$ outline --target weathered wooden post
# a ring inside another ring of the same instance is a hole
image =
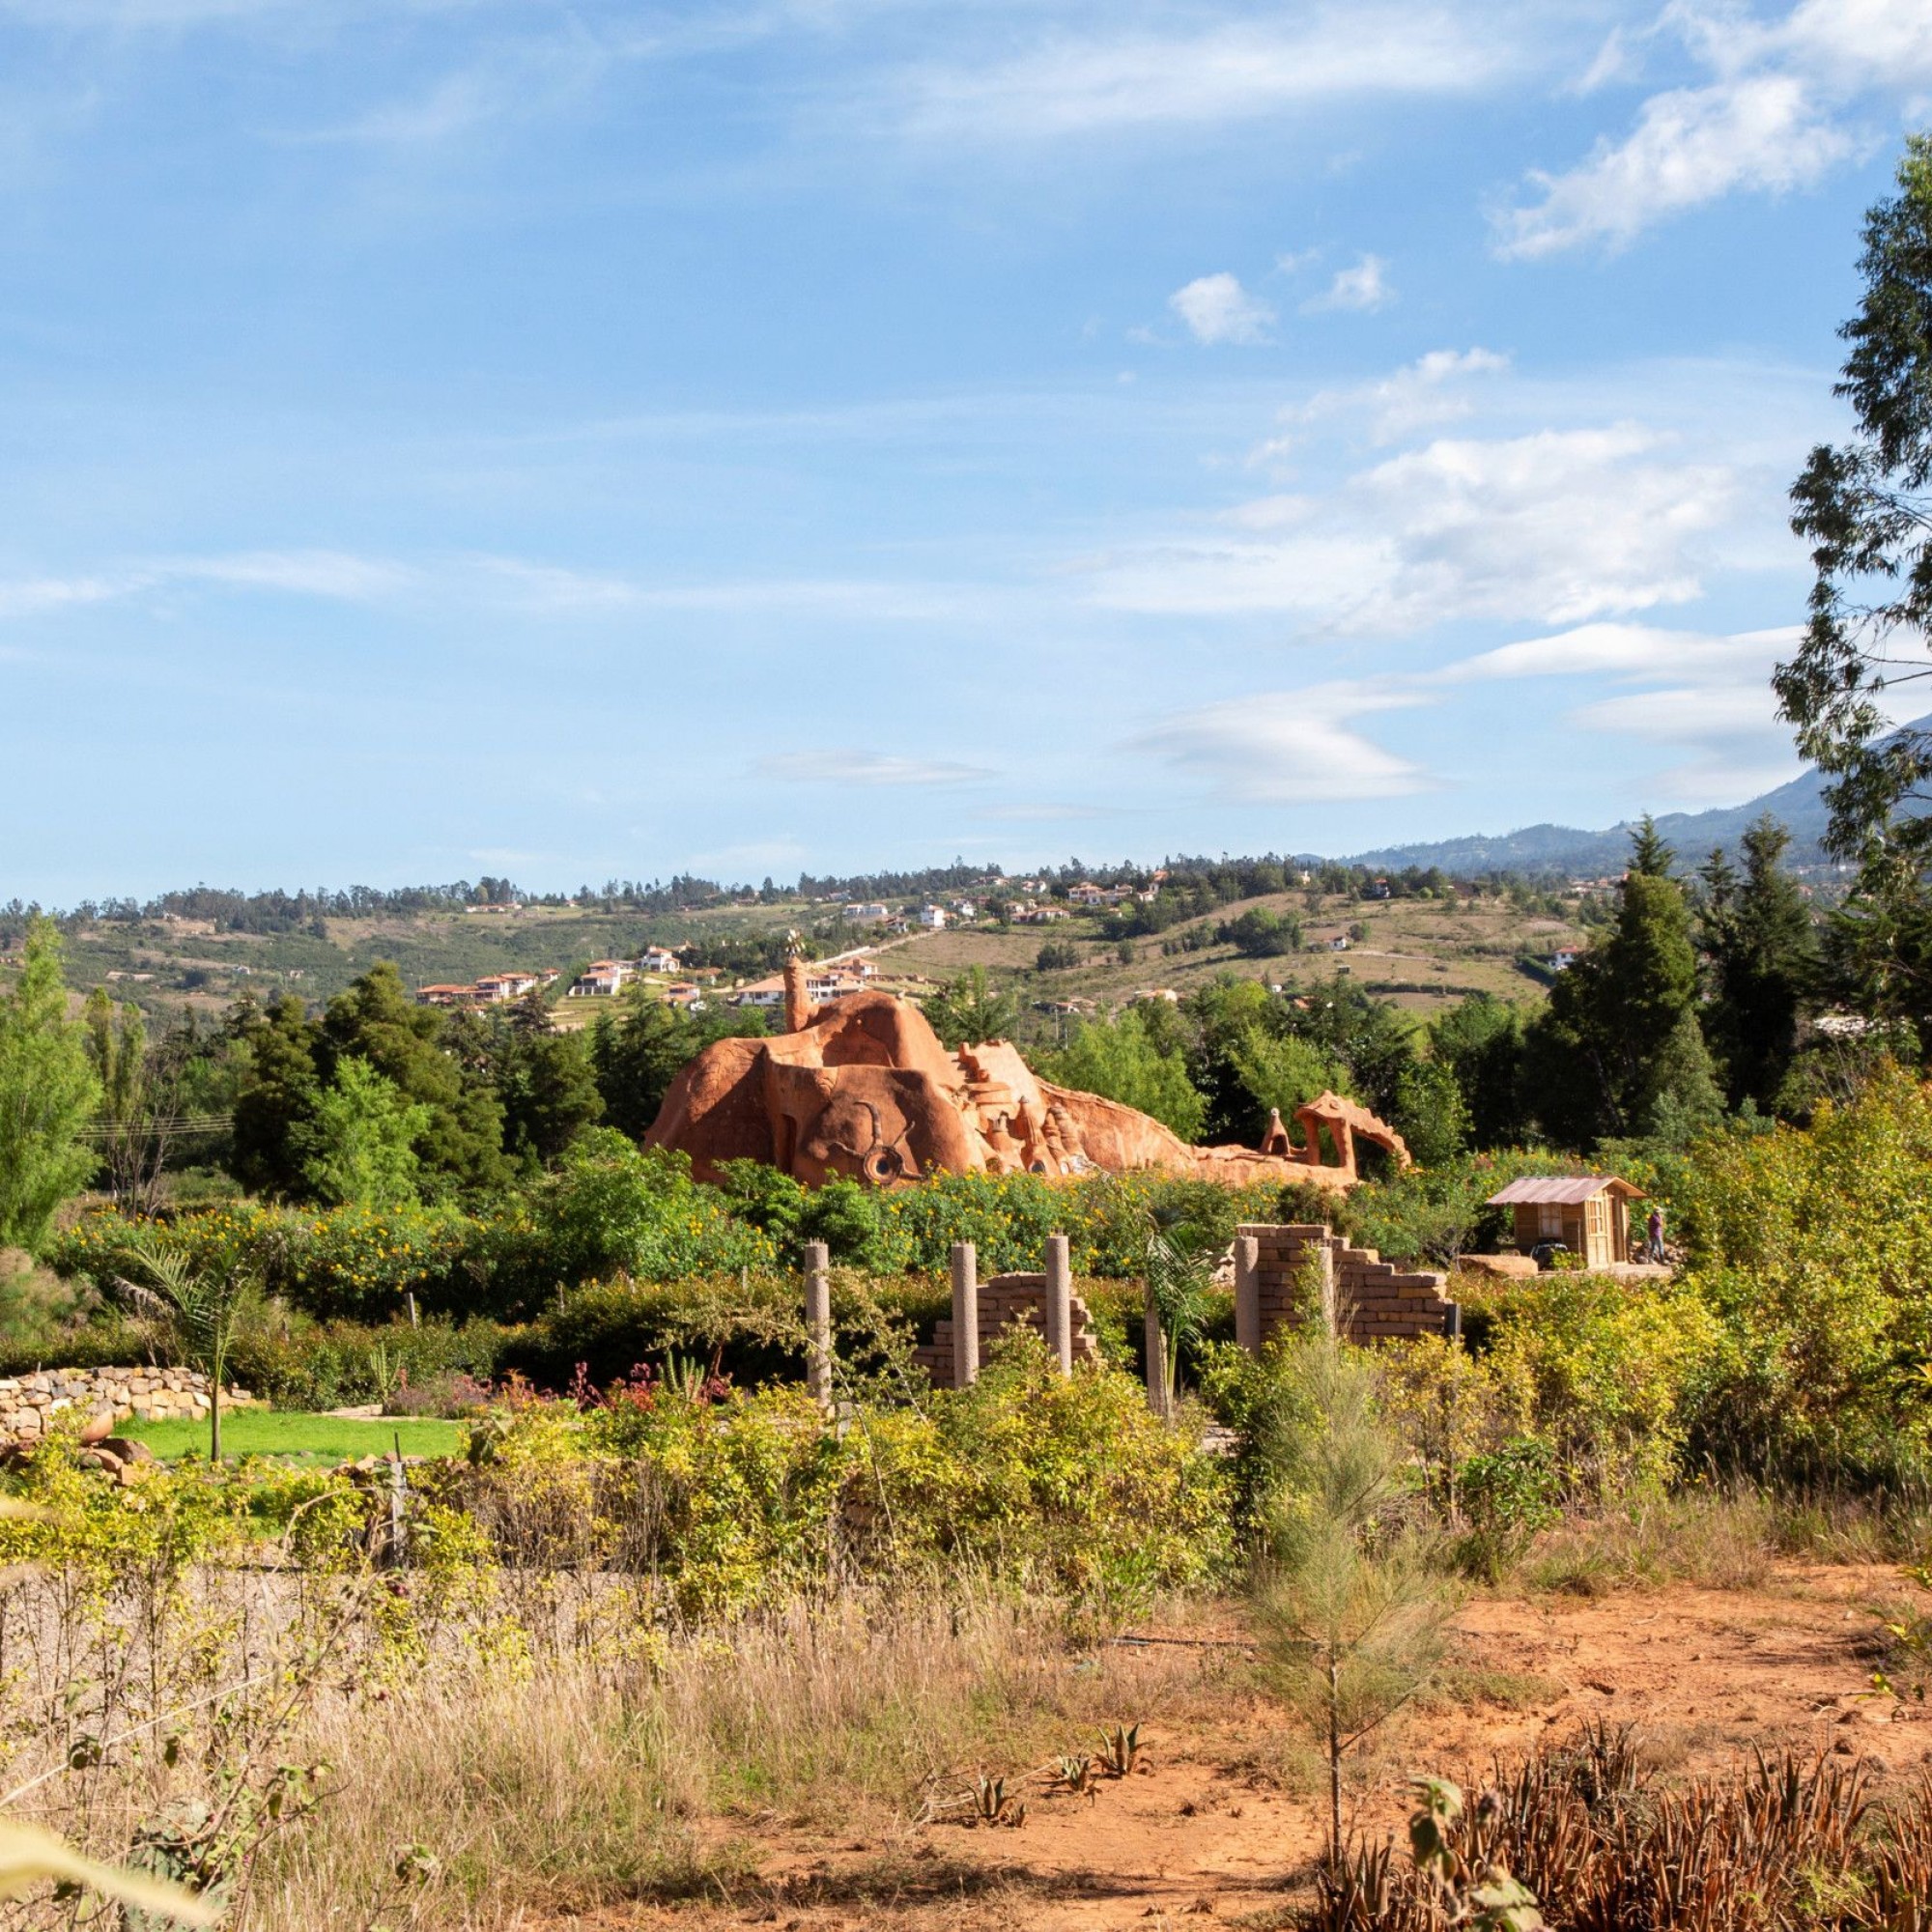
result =
[[[1170,1414],[1166,1369],[1167,1365],[1166,1341],[1158,1304],[1151,1282],[1145,1290],[1144,1314],[1144,1328],[1147,1373],[1147,1396],[1149,1408],[1154,1415],[1164,1418]]]
[[[808,1331],[808,1384],[812,1398],[822,1406],[830,1407],[833,1398],[832,1350],[829,1267],[829,1248],[825,1242],[815,1241],[805,1244],[806,1283],[806,1316]]]
[[[953,1243],[951,1252],[953,1370],[953,1388],[962,1389],[976,1383],[980,1368],[977,1264],[976,1245],[968,1240]]]
[[[1260,1246],[1258,1236],[1237,1236],[1234,1244],[1236,1338],[1238,1347],[1251,1353],[1259,1352],[1263,1342],[1260,1289]]]
[[[1324,1229],[1323,1237],[1315,1244],[1315,1286],[1319,1318],[1330,1336],[1340,1336],[1342,1327],[1342,1312],[1338,1300],[1333,1243],[1328,1239]]]
[[[1049,1351],[1057,1358],[1062,1375],[1070,1375],[1072,1363],[1071,1276],[1068,1238],[1063,1235],[1051,1235],[1046,1241],[1045,1337]]]

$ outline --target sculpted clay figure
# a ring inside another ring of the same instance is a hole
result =
[[[1402,1138],[1370,1112],[1328,1092],[1295,1111],[1302,1143],[1295,1147],[1276,1114],[1263,1149],[1191,1147],[1152,1118],[1119,1102],[1040,1081],[1011,1043],[995,1039],[949,1053],[916,1005],[886,992],[861,992],[814,1009],[806,995],[804,963],[794,956],[785,966],[787,1032],[768,1038],[724,1038],[703,1051],[678,1074],[644,1143],[689,1153],[696,1178],[715,1181],[724,1161],[759,1159],[814,1187],[837,1174],[881,1187],[912,1182],[934,1172],[1033,1172],[1051,1177],[1150,1169],[1228,1182],[1310,1180],[1340,1191],[1356,1183],[1355,1137],[1382,1146],[1405,1167],[1410,1160]]]

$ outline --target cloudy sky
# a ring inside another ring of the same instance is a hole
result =
[[[692,869],[736,877],[941,862],[1323,849],[1739,801],[1796,770],[1766,688],[1807,583],[1783,496],[1809,444],[1845,429],[1831,392],[1864,207],[1886,188],[1904,129],[1932,120],[1932,11],[1921,0],[1678,1],[1357,0],[1339,6],[1046,0],[0,0],[0,895],[72,899],[187,883],[401,883],[505,871],[540,887]]]

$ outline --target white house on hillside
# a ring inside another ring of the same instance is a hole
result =
[[[631,968],[625,962],[607,960],[592,962],[574,981],[569,989],[571,997],[615,996],[633,976]]]

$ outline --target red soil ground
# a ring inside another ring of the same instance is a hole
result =
[[[936,1822],[836,1838],[752,1828],[757,1873],[725,1898],[622,1908],[576,1922],[603,1931],[674,1925],[702,1932],[753,1923],[822,1932],[838,1927],[1025,1928],[1025,1932],[1116,1932],[1172,1923],[1279,1926],[1306,1887],[1325,1825],[1311,1765],[1285,1716],[1253,1690],[1228,1692],[1198,1678],[1142,1716],[1148,1767],[1135,1776],[1103,1784],[1094,1799],[1046,1794],[1044,1777],[1029,1783],[1027,1824],[1015,1832]],[[1475,1598],[1457,1618],[1457,1698],[1407,1715],[1359,1769],[1350,1797],[1356,1827],[1372,1833],[1400,1831],[1411,1774],[1440,1771],[1478,1786],[1492,1753],[1516,1754],[1601,1717],[1638,1724],[1652,1759],[1670,1776],[1719,1770],[1757,1749],[1868,1759],[1879,1788],[1932,1764],[1932,1707],[1871,1692],[1883,1610],[1911,1594],[1892,1566],[1780,1566],[1751,1590],[1674,1586],[1592,1597],[1547,1595]]]

